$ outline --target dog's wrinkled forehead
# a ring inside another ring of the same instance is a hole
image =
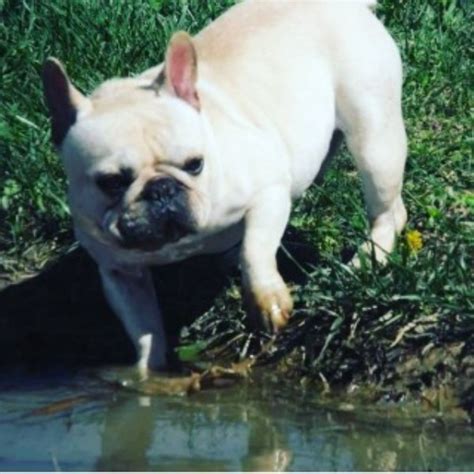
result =
[[[83,166],[94,168],[112,163],[116,166],[153,166],[161,163],[178,164],[190,156],[200,155],[203,151],[203,137],[200,120],[194,110],[175,98],[148,97],[147,101],[132,102],[128,99],[121,102],[120,95],[113,100],[96,100],[91,114],[78,121],[70,130],[63,144],[62,153],[66,160],[70,159],[79,160]]]
[[[165,56],[165,62],[154,71],[153,77],[145,75],[134,78],[108,80],[89,97],[84,96],[71,82],[62,64],[56,58],[48,58],[43,66],[42,76],[45,98],[51,116],[52,140],[67,162],[70,154],[83,155],[85,162],[93,156],[96,161],[122,147],[132,148],[145,159],[149,154],[153,159],[173,162],[180,159],[180,155],[200,154],[202,146],[202,135],[200,115],[201,106],[197,86],[197,55],[192,39],[187,33],[177,32],[170,40]]]

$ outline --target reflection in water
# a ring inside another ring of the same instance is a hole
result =
[[[150,412],[150,402],[149,397],[138,398],[134,397],[130,399],[121,399],[111,402],[107,407],[104,420],[104,426],[101,438],[101,454],[96,466],[96,470],[134,470],[143,471],[150,470],[147,455],[153,439],[153,430],[155,422]]]
[[[212,390],[185,397],[173,396],[147,396],[114,389],[100,381],[82,376],[48,378],[43,373],[36,383],[30,375],[26,378],[8,379],[8,385],[0,380],[0,470],[160,470],[421,470],[474,470],[472,451],[474,436],[467,428],[458,432],[429,423],[410,429],[395,426],[388,418],[367,419],[360,412],[350,413],[335,412],[316,406],[314,395],[301,393],[300,389],[257,380],[222,390]],[[75,404],[60,402],[65,400],[76,400]]]
[[[390,430],[390,436],[383,436],[377,437],[377,426],[366,427],[367,432],[371,433],[376,442],[367,444],[367,433],[364,429],[365,436],[359,436],[354,429],[351,436],[351,445],[354,455],[355,467],[359,469],[378,471],[409,470],[414,465],[420,470],[428,471],[433,470],[452,470],[454,465],[460,470],[471,470],[474,466],[474,458],[469,452],[468,445],[474,441],[459,436],[459,432],[450,430],[437,424],[434,432],[430,426],[431,422],[429,420],[420,424],[420,429],[413,432]]]
[[[119,397],[108,405],[105,415],[101,446],[101,455],[95,467],[99,470],[169,470],[186,470],[192,468],[198,470],[250,470],[285,471],[291,460],[291,454],[281,432],[277,430],[270,417],[261,411],[252,403],[246,403],[245,396],[240,402],[236,396],[228,400],[225,393],[207,393],[188,398],[160,400],[154,397],[144,396],[133,396]],[[246,391],[241,389],[240,394]]]

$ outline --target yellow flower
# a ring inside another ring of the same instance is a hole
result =
[[[406,233],[406,238],[407,244],[410,250],[415,253],[422,249],[423,245],[423,240],[421,232],[417,230],[411,230]]]

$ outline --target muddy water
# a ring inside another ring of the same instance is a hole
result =
[[[0,470],[283,470],[461,470],[474,471],[474,433],[468,428],[457,429],[444,427],[428,420],[407,427],[387,417],[365,419],[364,414],[322,408],[312,393],[305,393],[299,388],[274,383],[242,382],[230,387],[205,391],[188,396],[170,395],[148,396],[114,387],[103,381],[103,373],[55,373],[27,374],[16,372],[2,375],[0,382]],[[115,369],[114,377],[122,377]]]

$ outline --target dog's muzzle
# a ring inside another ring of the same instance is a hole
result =
[[[117,228],[119,232],[124,246],[129,248],[156,249],[167,243],[175,242],[188,234],[193,232],[194,224],[189,208],[187,193],[183,185],[171,177],[161,177],[148,182],[144,188],[138,200],[125,209],[120,216],[117,223]]]

